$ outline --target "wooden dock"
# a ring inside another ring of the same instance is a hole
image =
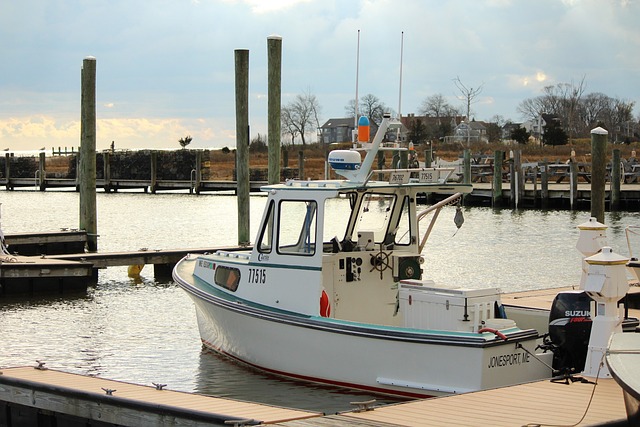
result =
[[[15,294],[60,293],[86,291],[87,286],[95,281],[93,264],[81,260],[75,261],[42,258],[42,257],[11,255],[0,256],[0,296]]]
[[[521,207],[538,207],[545,206],[567,209],[571,208],[572,196],[574,200],[574,209],[590,208],[591,200],[591,183],[578,183],[574,194],[568,182],[548,184],[548,190],[545,195],[540,184],[535,185],[529,182],[524,185],[523,197],[519,202]],[[473,192],[465,198],[465,205],[491,205],[493,194],[492,182],[473,182]],[[640,205],[640,183],[625,183],[620,186],[620,205],[624,207],[636,207]],[[503,206],[508,206],[512,197],[512,193],[508,183],[504,183],[502,191]],[[610,183],[606,183],[605,200],[607,205],[611,199]]]
[[[577,382],[567,384],[548,381],[540,381],[495,389],[378,407],[369,411],[345,413],[321,418],[294,421],[276,424],[281,427],[364,426],[378,427],[405,426],[417,427],[482,426],[501,427],[532,426],[591,426],[612,425],[627,426],[627,421],[622,390],[613,379],[599,380],[597,384]]]
[[[298,410],[183,392],[169,390],[160,385],[147,386],[35,367],[3,368],[0,375],[0,425],[7,426],[115,425],[122,426],[190,426],[271,424],[320,416],[320,413]]]
[[[190,248],[165,250],[144,249],[120,252],[84,252],[87,235],[84,231],[66,231],[35,233],[19,233],[7,235],[6,240],[11,255],[0,256],[0,297],[7,295],[33,295],[43,293],[56,293],[79,292],[86,291],[87,287],[97,283],[99,270],[109,267],[137,265],[153,265],[155,278],[170,278],[173,267],[178,261],[189,253],[201,253],[214,252],[218,250],[233,251],[243,249],[237,246],[231,247]]]
[[[5,241],[10,253],[16,253],[25,256],[32,256],[75,253],[84,252],[87,241],[87,235],[86,231],[70,230],[55,231],[34,233],[13,233],[5,235]]]

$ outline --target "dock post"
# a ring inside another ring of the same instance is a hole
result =
[[[298,177],[300,180],[304,179],[304,151],[299,149],[298,154]]]
[[[11,156],[8,152],[6,155],[5,153],[5,176],[7,181],[6,182],[6,189],[9,190],[13,189],[11,185],[11,178],[10,173],[11,169],[10,166],[11,160]]]
[[[465,149],[463,153],[463,183],[466,184],[470,184],[471,182],[471,153],[470,149]]]
[[[203,150],[197,150],[195,154],[196,154],[195,161],[195,175],[194,190],[196,194],[200,194],[201,185],[202,177],[202,162]]]
[[[620,149],[614,149],[612,155],[611,185],[610,206],[610,210],[614,211],[618,210],[620,204],[621,194],[621,183],[622,179],[621,164],[621,158]]]
[[[81,72],[81,146],[79,176],[80,203],[79,228],[87,232],[87,247],[90,252],[97,252],[97,223],[96,200],[96,57],[86,57],[83,61],[83,66]]]
[[[545,210],[548,206],[549,199],[548,180],[548,161],[544,158],[542,162],[541,179],[541,207]]]
[[[383,170],[385,165],[385,160],[384,151],[378,151],[377,156],[377,166],[378,170]],[[378,178],[379,182],[384,180],[384,175],[381,171],[381,173],[378,173]]]
[[[276,35],[272,35],[267,38],[268,68],[268,128],[267,132],[268,144],[268,184],[276,184],[281,181],[280,166],[281,110],[281,71],[282,49],[282,37]]]
[[[500,206],[502,203],[502,174],[503,152],[497,149],[494,153],[494,170],[493,177],[492,206]]]
[[[103,169],[104,183],[103,187],[106,192],[111,192],[111,170],[110,165],[111,157],[111,153],[105,151],[103,154]]]
[[[155,195],[157,188],[157,162],[158,154],[155,150],[150,152],[150,192]]]
[[[517,209],[519,206],[524,192],[523,191],[524,180],[522,179],[521,156],[521,150],[515,150],[510,153],[512,153],[512,157],[510,165],[510,180],[511,202],[512,206]]]
[[[577,164],[572,157],[569,163],[570,192],[570,200],[571,210],[575,209],[577,204],[578,196],[578,190],[577,185],[578,183]]]
[[[37,185],[40,191],[45,191],[46,186],[45,185],[46,172],[45,167],[46,157],[46,153],[44,152],[40,152],[39,155],[39,159],[38,180]]]
[[[408,167],[408,152],[407,150],[403,150],[401,151],[400,152],[400,169],[407,169]]]
[[[592,169],[591,186],[591,216],[596,218],[597,222],[604,223],[605,199],[606,163],[606,154],[605,154],[608,137],[608,131],[600,127],[591,130]]]
[[[428,168],[432,167],[433,156],[432,155],[432,147],[430,142],[428,142],[428,147],[425,151],[425,167]]]
[[[250,242],[249,194],[250,190],[249,175],[249,141],[250,143],[248,112],[248,93],[249,51],[245,49],[235,49],[235,83],[236,105],[236,160],[237,190],[236,190],[238,213],[238,245],[248,245]]]

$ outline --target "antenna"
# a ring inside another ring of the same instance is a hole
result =
[[[356,76],[355,99],[355,107],[354,128],[358,129],[357,128],[358,124],[358,103],[359,103],[358,99],[359,69],[359,58],[360,36],[360,30],[358,30],[357,35],[357,51]]]
[[[402,30],[401,35],[401,41],[400,62],[400,69],[399,90],[398,112],[398,119],[402,118],[401,117],[401,111],[402,89],[402,82],[403,60],[403,43],[404,33]]]

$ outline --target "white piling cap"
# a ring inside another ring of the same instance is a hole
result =
[[[624,257],[613,252],[611,247],[606,246],[602,248],[602,251],[596,254],[585,259],[586,262],[591,265],[624,265],[628,262],[628,258]]]
[[[605,230],[608,228],[605,224],[599,223],[595,217],[590,217],[588,221],[584,223],[577,226],[578,230]]]
[[[605,129],[601,127],[597,127],[597,128],[592,129],[590,133],[593,134],[604,135],[608,135],[608,131]]]
[[[269,40],[282,40],[282,36],[274,34],[272,35],[270,35],[266,38]]]

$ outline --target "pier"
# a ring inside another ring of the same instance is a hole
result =
[[[153,265],[155,277],[170,278],[173,267],[178,261],[189,253],[205,253],[219,250],[234,251],[243,249],[239,246],[174,249],[167,250],[142,248],[134,251],[106,252],[84,252],[84,246],[87,240],[87,232],[72,230],[67,231],[40,233],[20,233],[7,235],[5,239],[11,254],[0,257],[0,296],[14,294],[64,293],[86,291],[87,287],[97,283],[99,269],[111,267],[137,265]]]
[[[0,426],[77,426],[81,425],[104,426],[176,426],[245,425],[268,424],[320,416],[319,413],[285,408],[169,390],[164,384],[141,385],[47,369],[42,362],[33,367],[4,368],[0,373]]]

